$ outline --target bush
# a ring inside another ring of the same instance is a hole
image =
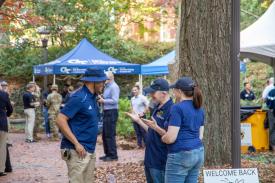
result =
[[[132,122],[132,120],[123,113],[126,112],[130,111],[131,107],[130,102],[131,101],[126,98],[124,98],[119,100],[119,117],[117,125],[117,134],[126,138],[130,138],[134,136],[135,134]]]
[[[22,47],[24,48],[16,47],[11,47],[13,48],[8,48],[0,49],[0,71],[1,75],[5,78],[22,78],[28,81],[32,78],[32,74],[33,66],[44,63],[43,56],[43,52],[42,48],[36,48]],[[66,49],[59,47],[50,47],[48,51],[48,61],[51,61],[57,58],[66,53],[70,49]]]
[[[10,96],[10,100],[15,103],[14,108],[13,114],[12,117],[17,118],[24,118],[24,113],[23,100],[23,96],[25,89],[23,86],[22,88],[16,89],[13,90]]]

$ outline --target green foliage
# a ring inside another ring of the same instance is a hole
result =
[[[44,63],[42,52],[43,52],[42,48],[19,47],[13,47],[15,48],[8,48],[0,49],[0,72],[2,76],[7,77],[11,77],[15,78],[19,77],[24,80],[30,80],[30,79],[32,75],[32,69],[34,65],[36,65]],[[53,60],[64,54],[68,51],[68,47],[67,49],[58,47],[51,47],[48,51],[48,58],[49,60]]]
[[[260,0],[241,0],[241,30],[245,29],[247,27],[257,20],[258,18],[259,17],[264,13],[268,6],[265,5],[270,3],[269,1],[271,0],[258,1]]]
[[[21,88],[13,90],[10,96],[10,100],[16,104],[12,107],[14,107],[12,116],[15,118],[22,118],[24,116],[23,105],[23,96],[25,89],[24,87]]]
[[[15,74],[19,76],[22,76],[31,75],[32,68],[32,64],[33,65],[40,62],[39,57],[37,57],[38,52],[34,49],[18,49],[9,48],[5,49],[1,49],[0,52],[0,59],[1,57],[0,64],[0,72],[2,75],[11,76]]]
[[[120,136],[127,137],[125,138],[133,137],[135,133],[134,130],[133,125],[131,119],[124,114],[124,112],[129,112],[131,108],[130,104],[130,100],[126,99],[128,98],[124,98],[119,100],[119,117],[117,125],[117,134]]]
[[[246,64],[247,66],[247,71],[244,75],[244,73],[241,73],[240,82],[240,88],[241,92],[244,88],[244,87],[243,83],[248,81],[251,83],[252,89],[255,94],[256,98],[256,100],[252,101],[241,101],[241,105],[244,106],[253,106],[258,105],[258,106],[262,105],[261,96],[262,98],[262,93],[266,85],[267,80],[271,77],[273,77],[273,70],[271,66],[258,62],[251,62]]]
[[[261,153],[257,154],[257,153],[255,154],[242,154],[242,159],[251,160],[249,161],[254,161],[266,164],[275,164],[275,158],[273,154],[271,153]]]

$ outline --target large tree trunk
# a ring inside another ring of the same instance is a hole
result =
[[[231,1],[227,0],[182,0],[181,5],[181,18],[179,26],[178,52],[179,68],[178,77],[185,76],[190,76],[197,81],[203,92],[204,98],[204,107],[206,111],[206,119],[204,144],[206,148],[206,165],[219,165],[231,162],[231,108],[232,104],[231,97],[231,69],[230,52],[231,48],[230,44],[231,32]]]

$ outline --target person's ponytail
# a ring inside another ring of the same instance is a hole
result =
[[[193,99],[193,104],[196,109],[198,109],[202,107],[203,100],[202,93],[199,87],[198,86],[194,86]]]

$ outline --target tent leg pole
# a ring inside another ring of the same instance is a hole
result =
[[[44,90],[45,92],[47,89],[47,84],[48,86],[47,81],[47,75],[45,75],[44,78],[43,82]]]
[[[273,70],[273,76],[275,79],[275,59],[272,59],[271,63]]]
[[[56,75],[53,75],[53,85],[57,84],[56,83]]]
[[[35,75],[33,75],[32,81],[35,82]]]
[[[139,75],[139,82],[141,94],[143,91],[143,83],[142,79],[143,81],[142,75]]]

